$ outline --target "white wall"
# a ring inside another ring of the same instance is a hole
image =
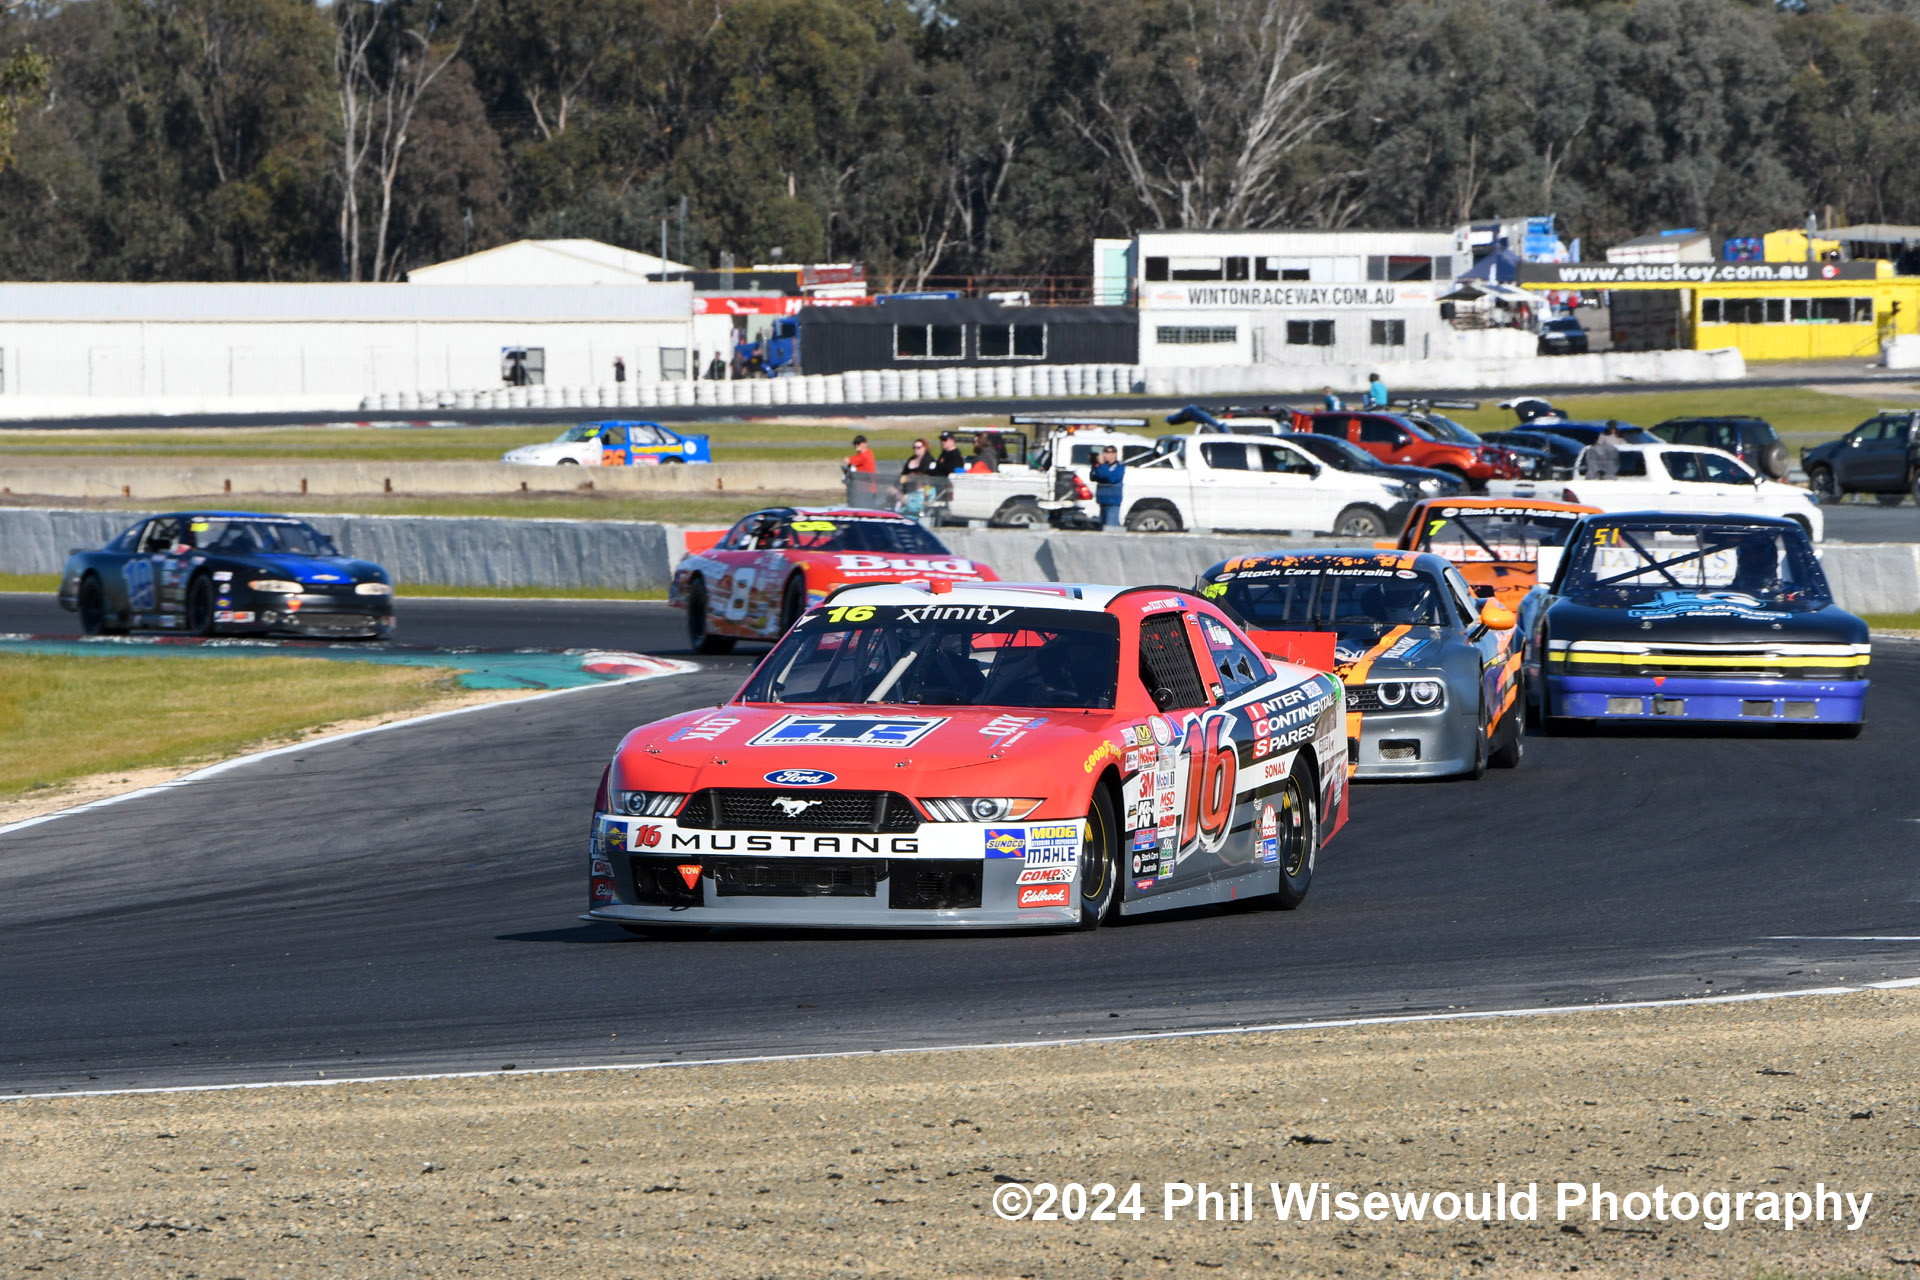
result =
[[[210,323],[171,321],[0,322],[5,396],[198,398],[267,395],[351,395],[499,387],[501,349],[512,344],[545,348],[548,384],[591,385],[613,382],[613,357],[625,358],[631,381],[657,380],[660,348],[692,346],[692,319],[677,321],[361,321]]]

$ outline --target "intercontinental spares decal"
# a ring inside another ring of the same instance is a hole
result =
[[[1349,1188],[1326,1182],[1168,1182],[1155,1187],[1138,1183],[1001,1183],[991,1193],[993,1211],[1005,1220],[1112,1222],[1147,1220],[1226,1223],[1264,1221],[1301,1224],[1501,1222],[1580,1224],[1677,1224],[1717,1232],[1748,1224],[1786,1232],[1822,1227],[1856,1232],[1866,1220],[1874,1194],[1848,1192],[1816,1182],[1811,1189],[1771,1190],[1653,1186],[1625,1189],[1600,1183],[1558,1182],[1546,1193],[1538,1182],[1461,1190]]]
[[[1434,301],[1431,285],[1411,287],[1402,284],[1336,285],[1158,285],[1144,289],[1144,304],[1147,308],[1248,309],[1298,309],[1371,308],[1420,305]]]
[[[1822,281],[1869,281],[1877,278],[1876,263],[1683,263],[1519,264],[1517,282],[1524,286],[1545,286],[1602,288],[1628,286],[1691,286],[1736,283],[1802,283]]]

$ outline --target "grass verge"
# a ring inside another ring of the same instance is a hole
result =
[[[90,775],[143,768],[176,767],[221,758],[337,722],[414,711],[458,693],[449,670],[276,658],[182,660],[112,655],[77,657],[0,653],[0,798],[12,798]]]
[[[1868,622],[1870,629],[1875,631],[1888,630],[1920,630],[1920,612],[1905,612],[1903,613],[1873,613],[1860,615]]]
[[[553,440],[567,429],[563,422],[512,426],[397,429],[326,427],[105,430],[0,430],[0,455],[60,456],[73,459],[131,461],[151,459],[173,463],[207,460],[283,461],[295,458],[330,461],[496,461],[510,448]],[[668,424],[683,434],[708,435],[717,461],[833,459],[846,455],[851,431],[838,423],[794,422]],[[600,410],[600,416],[646,420],[648,410]],[[592,420],[596,411],[586,410],[581,420]]]
[[[29,574],[0,574],[0,592],[51,594],[57,591],[60,581],[60,576],[56,574],[39,575]]]

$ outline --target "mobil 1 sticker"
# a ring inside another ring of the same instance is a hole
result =
[[[1081,839],[1079,824],[1034,825],[1028,829],[1024,865],[1028,868],[1056,866],[1071,867],[1076,865]]]

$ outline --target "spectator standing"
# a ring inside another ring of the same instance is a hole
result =
[[[707,380],[718,381],[726,379],[727,371],[727,365],[725,360],[719,353],[715,353],[706,372]]]
[[[1123,502],[1124,465],[1120,461],[1116,446],[1108,445],[1102,449],[1099,462],[1090,470],[1091,477],[1097,484],[1095,496],[1100,509],[1102,530],[1118,530],[1120,526],[1120,514]]]
[[[1376,410],[1384,410],[1389,407],[1390,399],[1388,390],[1377,373],[1370,373],[1366,396],[1367,407]]]
[[[844,460],[844,466],[851,472],[873,474],[876,470],[876,461],[864,433],[853,437],[853,453]]]
[[[616,384],[624,384],[627,379],[627,368],[623,356],[615,356],[613,363],[613,376]]]
[[[1331,386],[1326,386],[1323,390],[1323,408],[1328,411],[1337,411],[1344,410],[1346,406],[1340,397],[1336,394]]]
[[[914,440],[909,458],[904,462],[900,472],[901,484],[904,489],[937,476],[937,460],[931,452],[927,441],[923,438]]]
[[[954,434],[950,431],[942,431],[939,436],[940,451],[934,463],[934,475],[947,477],[965,470],[966,463]]]
[[[1619,446],[1621,439],[1617,421],[1609,420],[1596,442],[1587,452],[1587,473],[1590,478],[1603,479],[1617,478],[1620,464]]]
[[[1002,443],[997,433],[989,433],[980,439],[976,449],[976,462],[990,472],[997,472],[1004,457]]]

